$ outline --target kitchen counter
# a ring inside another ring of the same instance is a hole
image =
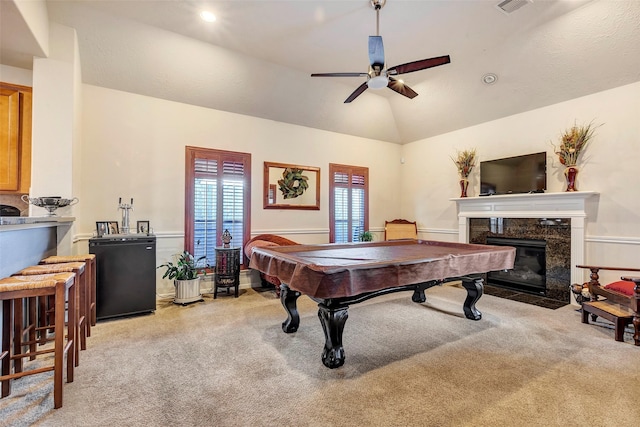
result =
[[[0,278],[10,275],[23,268],[37,264],[42,259],[52,255],[65,255],[66,245],[59,246],[65,239],[69,239],[68,232],[76,219],[73,217],[43,216],[41,217],[0,217]]]
[[[13,216],[9,217],[0,217],[0,232],[12,230],[43,227],[47,227],[63,225],[71,225],[66,223],[71,223],[75,221],[75,217],[45,216],[41,216],[37,217],[33,216],[28,217],[18,216]]]

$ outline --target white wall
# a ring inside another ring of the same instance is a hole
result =
[[[0,81],[8,83],[16,84],[31,87],[32,85],[32,71],[24,69],[0,64]]]
[[[158,265],[183,249],[185,152],[186,145],[251,153],[251,234],[275,233],[303,243],[328,243],[329,221],[328,164],[337,163],[369,167],[370,175],[370,227],[381,237],[385,219],[395,218],[399,211],[400,145],[302,127],[174,102],[84,84],[83,89],[81,191],[79,195],[83,211],[76,224],[81,240],[78,250],[84,248],[95,227],[95,221],[121,219],[117,206],[120,196],[125,200],[134,199],[133,224],[138,220],[149,220],[158,238]],[[263,209],[263,165],[265,161],[320,167],[321,194],[319,211]],[[166,281],[159,284],[159,293],[171,292],[173,286]]]
[[[640,267],[640,190],[637,166],[640,162],[640,82],[602,92],[408,144],[403,146],[402,156],[407,160],[401,168],[402,195],[401,213],[405,218],[416,218],[422,236],[455,241],[457,237],[457,215],[455,203],[448,199],[460,196],[457,169],[450,158],[459,150],[477,148],[479,161],[543,151],[547,151],[547,192],[560,192],[566,188],[562,168],[557,159],[552,143],[558,145],[559,134],[575,123],[604,124],[596,130],[596,136],[585,150],[579,165],[578,189],[600,192],[599,198],[592,205],[587,224],[586,262],[598,265]],[[471,174],[469,196],[477,196],[479,192],[479,166]],[[616,273],[611,273],[615,278],[620,276]]]

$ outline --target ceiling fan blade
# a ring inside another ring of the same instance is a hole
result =
[[[450,58],[448,54],[444,56],[431,58],[429,59],[420,60],[392,67],[387,70],[387,73],[393,75],[400,74],[404,74],[438,66],[450,63]]]
[[[373,67],[377,65],[383,68],[385,62],[384,57],[384,50],[382,38],[381,36],[369,36],[369,57],[370,65]]]
[[[365,77],[369,74],[365,73],[347,72],[345,73],[317,73],[311,74],[311,77]]]
[[[389,82],[387,87],[398,93],[411,99],[415,98],[419,94],[402,82],[391,77],[389,77]]]
[[[368,86],[366,82],[365,82],[356,89],[344,102],[345,103],[349,103],[351,102],[360,95],[366,90],[368,89]]]

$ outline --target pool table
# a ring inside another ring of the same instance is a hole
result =
[[[322,359],[323,364],[331,369],[344,365],[345,355],[342,338],[349,306],[378,296],[401,291],[413,291],[412,301],[419,303],[425,302],[425,289],[451,281],[461,281],[468,294],[462,306],[465,316],[473,320],[481,320],[481,312],[474,306],[484,292],[482,274],[491,271],[514,268],[515,248],[502,246],[479,245],[409,239],[392,241],[340,244],[300,245],[255,248],[251,256],[250,267],[280,280],[280,300],[289,317],[282,324],[283,332],[290,333],[297,331],[300,320],[297,308],[297,300],[303,293],[318,303],[318,315],[325,334],[325,343]]]

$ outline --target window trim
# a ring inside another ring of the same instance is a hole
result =
[[[352,175],[360,175],[364,176],[364,196],[365,200],[364,207],[364,226],[365,230],[369,230],[369,168],[365,167],[337,164],[329,163],[329,225],[330,229],[329,238],[330,243],[335,243],[335,237],[336,233],[335,226],[335,180],[334,176],[336,172],[340,172],[348,174],[348,188],[351,190],[352,186]],[[351,215],[349,215],[349,222],[350,226],[349,234],[350,238],[352,234]],[[349,192],[349,197],[351,200],[351,191]]]
[[[224,150],[187,146],[185,148],[185,205],[184,218],[185,222],[184,239],[184,249],[190,253],[194,254],[194,211],[195,189],[195,158],[212,160],[213,159],[220,161],[226,159],[241,160],[244,166],[243,204],[244,208],[243,238],[241,243],[233,242],[232,246],[240,245],[242,251],[246,243],[251,237],[251,227],[250,223],[251,217],[251,154]],[[217,245],[221,245],[221,240],[220,235],[216,236]],[[220,170],[222,170],[222,163],[220,163]]]

